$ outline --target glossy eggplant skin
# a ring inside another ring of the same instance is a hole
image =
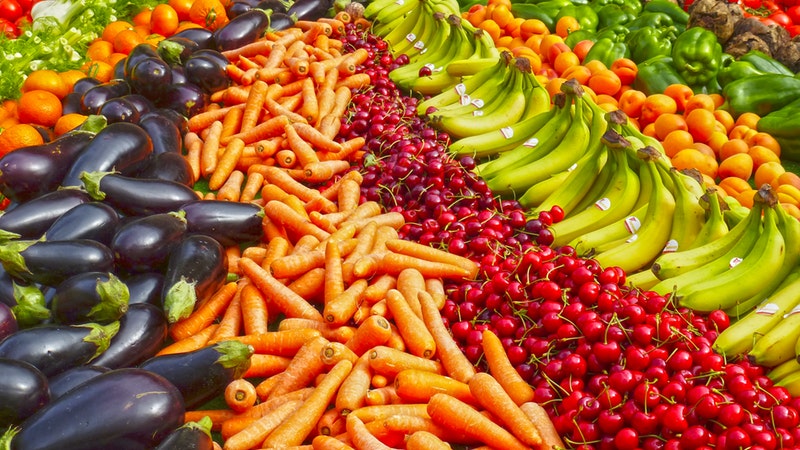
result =
[[[182,394],[187,409],[197,408],[222,393],[227,385],[232,381],[241,377],[250,365],[250,358],[253,353],[253,348],[234,340],[220,342],[191,352],[155,356],[141,363],[138,367],[160,374],[174,384]]]
[[[86,192],[75,189],[62,189],[50,192],[25,202],[21,203],[14,208],[0,215],[0,229],[19,234],[21,239],[35,239],[41,237],[54,222],[65,213],[77,206],[92,201]]]
[[[217,29],[214,33],[214,42],[218,51],[224,51],[239,47],[253,42],[263,36],[269,25],[269,17],[265,11],[258,9],[251,9],[236,16],[223,26]]]
[[[4,429],[11,425],[18,425],[45,405],[50,401],[51,396],[47,377],[33,365],[24,361],[7,358],[0,358],[0,429]]]
[[[154,103],[149,99],[140,94],[136,93],[132,93],[119,98],[126,100],[132,104],[139,113],[139,120],[141,120],[141,117],[150,112],[155,108]]]
[[[266,10],[270,10],[274,13],[278,13],[285,14],[288,9],[287,4],[280,0],[263,0],[259,2],[258,1],[255,7],[261,9]]]
[[[163,287],[164,277],[161,272],[152,271],[134,274],[123,278],[123,280],[128,287],[129,293],[129,307],[135,304],[144,303],[156,306],[161,310],[161,292]]]
[[[187,234],[171,252],[168,259],[168,263],[164,276],[164,285],[162,291],[162,305],[170,324],[188,316],[196,305],[203,302],[225,283],[228,271],[228,262],[224,248],[218,241],[209,236],[198,234]]]
[[[286,12],[290,16],[295,15],[297,20],[308,20],[315,21],[321,17],[325,17],[328,12],[333,6],[333,2],[329,0],[295,0]]]
[[[12,307],[16,305],[17,301],[14,295],[14,284],[15,280],[11,276],[0,263],[0,303]]]
[[[86,114],[97,114],[104,103],[110,99],[124,96],[131,93],[129,84],[124,79],[113,79],[109,81],[90,88],[81,96],[81,113]]]
[[[186,117],[190,117],[197,114],[203,110],[209,101],[209,94],[196,84],[188,81],[184,83],[174,83],[168,86],[159,101],[158,106],[165,108],[172,109]]]
[[[73,162],[95,136],[92,132],[72,131],[46,144],[25,147],[6,154],[0,160],[0,192],[12,201],[23,202],[55,190],[60,184]]]
[[[126,79],[129,79],[132,75],[137,64],[142,61],[148,58],[158,58],[160,57],[155,47],[149,44],[142,43],[137,45],[132,49],[124,60],[124,75]]]
[[[188,422],[170,433],[154,450],[213,450],[214,444],[210,431],[210,420],[208,424],[203,424],[199,422]]]
[[[128,311],[121,317],[119,332],[112,338],[109,348],[99,355],[92,363],[114,369],[135,366],[147,359],[152,357],[162,348],[167,337],[168,325],[162,310],[158,307],[147,303],[137,303],[129,306]]]
[[[134,216],[142,216],[170,212],[176,210],[186,203],[197,199],[197,195],[193,189],[183,184],[171,181],[124,176],[116,173],[87,173],[83,178],[87,191],[97,199],[101,199],[124,214]],[[96,178],[100,181],[95,184]]]
[[[271,21],[270,28],[276,31],[285,30],[295,25],[296,19],[292,16],[286,13],[273,12],[270,17]]]
[[[195,181],[192,169],[189,163],[185,157],[179,153],[164,152],[153,156],[148,160],[147,164],[134,175],[141,178],[146,178],[171,181],[180,183],[190,187],[194,185]]]
[[[103,83],[96,78],[87,76],[76,81],[73,86],[73,92],[83,95],[88,89]]]
[[[90,239],[109,246],[120,220],[118,212],[106,203],[94,201],[80,204],[62,214],[59,218],[54,221],[44,234],[46,240]]]
[[[160,270],[165,267],[173,249],[180,244],[186,232],[186,223],[184,219],[174,214],[168,213],[159,213],[133,219],[121,226],[112,239],[110,246],[114,256],[115,263],[118,268],[131,273],[148,272],[154,270]]]
[[[51,377],[73,367],[86,364],[107,348],[110,340],[119,328],[119,322],[103,326],[95,324],[70,325],[48,324],[22,329],[0,342],[0,358],[9,358],[24,361],[33,365],[47,377]]]
[[[76,387],[50,403],[22,423],[20,431],[11,441],[11,448],[15,450],[97,450],[101,449],[130,450],[143,450],[153,448],[173,430],[182,425],[186,409],[176,388],[159,375],[138,368],[126,368],[108,371]]]
[[[180,154],[182,150],[182,137],[181,132],[177,125],[169,118],[154,111],[153,113],[141,118],[138,124],[150,135],[153,146],[153,155],[158,155],[162,153],[176,153]]]
[[[10,306],[3,302],[0,302],[0,341],[19,330],[17,321],[12,311]]]
[[[50,307],[54,319],[60,324],[77,324],[89,322],[104,324],[119,320],[127,312],[129,296],[127,285],[112,273],[108,272],[85,272],[71,277],[57,286]]]
[[[153,56],[141,59],[133,68],[128,78],[133,91],[144,96],[149,99],[155,101],[162,94],[165,87],[172,83],[172,72],[170,66],[159,56]]]
[[[185,62],[184,67],[188,81],[200,87],[205,93],[210,94],[226,88],[230,83],[230,79],[227,74],[225,68],[220,65],[218,61],[209,56],[200,54],[196,52]]]
[[[138,163],[142,162],[152,153],[153,145],[149,135],[144,129],[135,124],[124,122],[111,123],[98,133],[91,142],[78,156],[69,169],[61,184],[66,187],[71,186],[80,187],[82,183],[80,177],[83,172],[101,172],[114,170],[122,172]]]
[[[217,200],[194,200],[181,206],[180,211],[184,212],[187,223],[187,230],[191,233],[205,234],[212,237],[225,247],[261,240],[263,233],[263,211],[261,207],[255,204],[232,202]]]
[[[197,44],[199,49],[206,49],[213,48],[213,32],[204,28],[188,28],[175,34],[170,37],[177,37],[189,39]]]
[[[49,379],[50,395],[51,402],[72,389],[98,376],[111,370],[112,369],[99,365],[94,364],[90,365],[78,366],[67,370]]]
[[[73,239],[69,240],[47,241],[15,241],[0,247],[1,251],[14,258],[17,252],[24,261],[25,268],[9,264],[7,259],[3,259],[3,263],[11,275],[23,281],[30,283],[38,283],[49,286],[54,286],[75,275],[91,271],[108,272],[114,270],[114,255],[109,247],[101,243],[87,239]],[[16,245],[28,246],[18,252],[19,247],[8,247]]]

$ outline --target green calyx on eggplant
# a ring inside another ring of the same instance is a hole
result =
[[[47,230],[60,216],[78,205],[92,201],[87,193],[77,189],[58,189],[21,203],[17,204],[13,209],[4,211],[0,216],[0,229],[9,232],[18,234],[20,239],[36,239],[41,237]]]
[[[22,360],[32,364],[46,376],[50,377],[60,373],[70,368],[89,363],[109,347],[111,338],[118,332],[120,325],[118,321],[105,325],[90,323],[75,325],[48,324],[20,330],[0,342],[0,357]]]
[[[11,309],[19,325],[23,328],[31,327],[42,323],[52,318],[52,312],[47,306],[47,302],[43,293],[35,284],[24,285],[12,281],[16,303]]]
[[[111,340],[108,348],[95,359],[91,363],[114,369],[135,366],[147,359],[153,357],[162,347],[167,338],[168,324],[160,307],[147,303],[138,303],[130,305],[127,311],[120,319],[120,329]]]
[[[70,277],[58,285],[51,302],[50,308],[56,321],[63,324],[76,324],[90,322],[104,324],[120,320],[128,310],[129,291],[126,284],[111,272],[87,272]]]
[[[16,426],[35,413],[50,401],[51,396],[47,377],[33,365],[27,362],[8,358],[0,358],[0,429],[5,429],[10,426]]]
[[[183,184],[172,181],[124,176],[116,172],[85,172],[80,176],[86,190],[94,200],[103,200],[124,214],[134,216],[143,216],[174,211],[187,202],[198,199],[193,189]]]
[[[214,448],[214,443],[211,434],[212,421],[209,416],[205,416],[196,422],[188,422],[171,432],[154,450],[170,450],[174,449],[197,450],[210,450]]]
[[[102,272],[111,272],[114,267],[114,256],[110,248],[103,244],[89,239],[75,239],[55,241],[33,240],[19,240],[0,245],[0,261],[6,270],[14,277],[28,283],[39,283],[50,286],[55,286],[72,276],[91,271]]]

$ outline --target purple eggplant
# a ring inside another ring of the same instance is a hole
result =
[[[24,147],[9,153],[0,158],[0,192],[13,201],[22,202],[55,190],[60,184],[73,162],[92,140],[94,133],[78,131],[72,131],[46,144]]]
[[[242,377],[250,365],[250,358],[254,352],[253,347],[234,340],[220,342],[191,352],[155,356],[143,362],[138,367],[162,375],[176,386],[181,393],[188,409],[196,408],[223,393],[226,386],[232,381]]]
[[[178,36],[174,35],[160,41],[157,46],[157,51],[159,55],[164,61],[173,66],[182,64],[193,52],[201,48],[198,43],[186,37]]]
[[[54,286],[75,275],[90,271],[108,272],[114,269],[114,255],[109,247],[96,241],[85,239],[72,239],[55,241],[19,240],[0,245],[0,261],[12,276],[27,283],[39,283],[50,286]]]
[[[113,98],[117,98],[131,93],[129,84],[125,80],[119,79],[114,79],[90,88],[82,95],[81,100],[82,114],[97,114],[100,109],[105,102]]]
[[[85,192],[75,189],[63,189],[53,191],[19,204],[15,208],[0,215],[0,230],[17,234],[23,239],[33,239],[41,237],[54,222],[62,215],[78,205],[92,201],[91,197]]]
[[[157,112],[153,112],[140,119],[138,124],[150,135],[153,146],[153,155],[157,155],[163,153],[174,153],[181,154],[182,150],[182,138],[181,131],[174,121],[165,115]]]
[[[121,226],[114,236],[110,245],[117,267],[131,273],[144,272],[160,269],[167,266],[167,262],[172,250],[180,244],[186,232],[186,220],[178,214],[170,213],[159,213],[133,219]]]
[[[137,93],[133,93],[120,97],[131,103],[136,109],[139,113],[139,121],[146,114],[154,110],[155,106],[153,102],[149,99],[142,95]]]
[[[233,19],[249,11],[253,10],[254,6],[242,1],[231,2],[227,9],[227,14],[229,19]]]
[[[49,379],[50,395],[50,400],[52,401],[60,397],[74,388],[102,374],[110,371],[110,368],[94,364],[89,365],[76,366],[61,373]]]
[[[4,303],[0,303],[0,341],[1,341],[8,336],[16,332],[19,328],[15,315],[14,315],[10,306]]]
[[[155,101],[163,92],[165,87],[172,83],[172,72],[169,64],[159,56],[142,58],[132,69],[128,78],[133,92],[140,94],[151,100]]]
[[[130,94],[122,97],[113,98],[108,100],[102,105],[98,111],[98,114],[106,117],[108,123],[127,122],[137,124],[141,114],[137,108],[133,103],[126,99]]]
[[[214,31],[214,42],[218,51],[224,51],[240,47],[253,42],[262,37],[266,31],[269,25],[269,16],[264,10],[256,9],[250,9],[250,10],[240,14],[230,20],[228,23]]]
[[[216,60],[209,56],[200,54],[196,52],[184,63],[184,69],[189,82],[198,86],[206,93],[210,94],[226,88],[230,84],[230,80],[224,67]]]
[[[215,447],[211,434],[212,423],[210,418],[207,416],[196,422],[188,422],[171,432],[154,450],[211,450]]]
[[[171,181],[124,176],[114,172],[84,172],[81,178],[88,193],[96,200],[102,200],[109,204],[122,213],[133,216],[141,216],[174,211],[187,202],[197,199],[197,195],[192,188],[180,183]]]
[[[187,223],[187,230],[191,233],[205,234],[210,236],[226,247],[260,240],[263,235],[263,209],[259,206],[254,204],[223,201],[219,200],[194,200],[181,206],[180,211],[184,212]]]
[[[181,153],[164,152],[152,156],[148,160],[147,164],[134,175],[141,178],[146,178],[176,182],[193,188],[195,181],[194,174],[188,161]]]
[[[190,82],[184,83],[173,83],[167,87],[163,95],[157,103],[159,106],[172,109],[186,117],[190,117],[197,114],[205,109],[206,104],[209,102],[209,94],[199,86]]]
[[[270,16],[270,24],[269,29],[273,31],[279,31],[287,29],[293,26],[297,20],[296,17],[286,13],[273,12]]]
[[[132,49],[124,60],[124,78],[129,79],[134,71],[135,66],[144,59],[149,58],[158,58],[160,57],[155,47],[147,43],[143,43],[137,45]]]
[[[0,358],[0,429],[4,429],[12,425],[18,425],[48,403],[51,398],[47,377],[33,365],[24,361],[7,358]]]
[[[82,185],[80,177],[83,172],[109,171],[114,170],[122,172],[142,162],[152,153],[153,145],[149,135],[144,129],[135,124],[124,122],[111,123],[98,133],[94,138],[78,156],[69,169],[62,182],[62,186],[71,186],[78,187]]]
[[[90,323],[78,325],[69,325],[49,324],[21,330],[0,342],[0,357],[15,359],[27,362],[33,365],[48,377],[56,375],[70,368],[86,364],[90,362],[108,348],[111,339],[117,332],[120,325],[118,321],[105,325]]]
[[[86,272],[71,277],[57,286],[50,307],[56,321],[63,324],[76,324],[90,322],[105,324],[119,320],[127,312],[129,296],[127,285],[112,273],[108,272]]]
[[[186,38],[196,43],[199,49],[209,48],[213,48],[213,32],[205,28],[199,27],[195,28],[188,28],[177,33],[169,38]]]
[[[0,263],[0,302],[10,307],[14,307],[17,303],[14,294],[14,283],[15,281],[11,275],[10,275]]]
[[[116,230],[120,220],[118,212],[107,204],[102,202],[91,201],[76,206],[63,214],[53,222],[44,234],[46,240],[90,239],[108,245]]]
[[[259,9],[268,10],[274,13],[279,13],[283,14],[287,13],[288,9],[291,5],[291,1],[277,0],[263,0],[258,2],[255,7]]]
[[[96,78],[92,77],[85,77],[76,81],[73,85],[73,92],[83,95],[86,91],[92,87],[102,84],[102,82]]]
[[[171,67],[172,72],[173,84],[188,83],[188,79],[186,75],[185,71],[182,65],[177,64],[173,64]]]
[[[169,256],[162,293],[162,305],[170,323],[174,323],[188,316],[198,304],[202,303],[221,287],[227,278],[228,270],[227,256],[223,247],[218,241],[209,236],[197,234],[191,234],[184,237],[181,241],[172,251]]]
[[[179,391],[165,378],[151,372],[136,368],[126,368],[109,371],[83,383],[51,402],[20,424],[20,429],[10,431],[2,438],[10,442],[10,448],[16,450],[93,450],[104,449],[127,450],[143,450],[153,448],[171,432],[184,423],[185,408]]]
[[[295,0],[287,11],[288,15],[296,17],[296,20],[308,20],[315,21],[320,18],[327,16],[329,11],[333,6],[333,0]]]
[[[61,101],[62,105],[62,115],[70,114],[75,113],[82,113],[83,111],[81,100],[82,96],[80,93],[73,91],[64,96]]]
[[[142,116],[141,120],[146,120],[151,115],[157,115],[162,116],[170,120],[178,129],[181,135],[183,135],[188,132],[188,121],[187,117],[172,109],[166,108],[157,108],[152,111],[146,115]]]
[[[150,271],[152,272],[146,272],[134,274],[123,278],[123,280],[128,287],[129,293],[129,305],[141,303],[151,304],[161,309],[161,292],[163,287],[164,277],[161,272]]]
[[[92,363],[113,369],[136,366],[145,360],[154,356],[162,347],[167,338],[168,325],[162,310],[158,307],[147,303],[139,303],[130,306],[128,310],[120,320],[120,328],[118,332],[111,340],[109,348],[96,358]]]

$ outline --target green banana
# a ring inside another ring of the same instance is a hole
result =
[[[796,270],[783,280],[777,290],[764,300],[759,306],[736,321],[718,335],[712,346],[715,351],[723,355],[730,360],[748,353],[753,347],[754,343],[779,323],[794,308],[800,306],[800,271]]]
[[[406,35],[400,37],[399,41],[396,36],[389,40],[385,39],[389,45],[389,50],[394,58],[402,54],[409,56],[409,61],[417,56],[428,48],[427,44],[434,35],[440,32],[440,27],[448,26],[445,20],[446,16],[440,13],[434,14],[428,11],[426,6],[420,8],[420,15]]]
[[[796,373],[800,373],[800,362],[795,357],[771,369],[766,375],[775,383],[785,379],[789,376],[793,375]]]
[[[674,168],[667,170],[660,165],[662,177],[671,179],[672,190],[676,203],[675,213],[673,216],[672,231],[663,252],[672,252],[691,247],[705,223],[705,211],[699,201],[697,193],[701,188],[698,181]],[[695,184],[691,189],[689,183]]]
[[[378,11],[372,18],[373,22],[384,23],[391,21],[395,17],[406,15],[408,13],[415,14],[415,11],[419,11],[423,9],[419,0],[395,0]]]
[[[443,26],[437,28],[438,32],[433,35],[428,45],[431,50],[424,53],[418,53],[414,60],[389,72],[389,78],[401,87],[415,78],[419,77],[419,70],[426,65],[436,65],[447,58],[454,53],[457,49],[455,45],[450,45],[449,40],[453,37],[458,40],[457,35],[453,29],[452,23],[446,20]]]
[[[457,77],[462,77],[475,75],[481,71],[494,66],[497,62],[497,56],[482,56],[484,57],[472,58],[468,58],[452,61],[446,66],[445,71],[452,76]]]
[[[797,355],[797,344],[800,337],[800,308],[794,307],[780,316],[780,320],[770,329],[756,339],[747,355],[750,360],[760,365],[767,367],[775,367],[791,359],[796,359]]]
[[[699,203],[706,212],[706,218],[703,226],[693,242],[688,249],[698,248],[720,238],[729,232],[730,230],[724,219],[722,212],[723,205],[720,201],[720,197],[717,193],[717,188],[709,187],[706,191],[700,198]]]
[[[537,211],[530,210],[531,205],[535,206],[540,204],[546,200],[563,186],[571,176],[573,169],[577,168],[577,164],[564,171],[558,173],[531,186],[518,201],[525,207],[527,207],[534,216]]]
[[[618,266],[627,272],[636,272],[649,264],[660,254],[669,238],[672,227],[671,219],[674,214],[676,206],[675,198],[662,182],[662,178],[657,167],[658,161],[665,157],[655,148],[649,146],[639,150],[640,156],[645,162],[645,170],[652,179],[653,187],[647,209],[642,221],[642,226],[633,236],[614,248],[600,252],[592,257],[604,267]]]
[[[442,117],[449,116],[470,115],[477,109],[488,107],[496,106],[501,103],[506,94],[503,89],[514,84],[514,80],[516,76],[520,75],[516,69],[510,67],[499,75],[503,75],[489,79],[480,86],[472,91],[461,95],[457,102],[439,107],[433,112],[428,115],[431,120],[435,121]]]
[[[795,396],[800,396],[800,371],[785,376],[775,383],[776,386],[784,387],[790,395]]]
[[[648,290],[660,281],[650,269],[648,268],[635,273],[631,274],[626,277],[626,283],[631,286],[638,289],[643,290]]]
[[[510,70],[509,65],[513,59],[510,53],[504,52],[498,58],[494,65],[485,69],[481,70],[475,74],[467,77],[462,77],[462,81],[451,88],[443,91],[420,102],[417,107],[417,113],[420,115],[426,115],[431,108],[439,109],[444,108],[450,105],[459,104],[463,96],[472,93],[481,86],[497,77],[504,78]]]
[[[423,7],[417,6],[394,17],[402,17],[402,21],[383,35],[383,38],[387,43],[390,50],[395,46],[400,45],[418,24],[423,16]],[[419,0],[404,0],[405,4],[419,4]],[[392,23],[395,21],[379,21],[376,23]],[[376,24],[376,32],[380,30],[380,26]]]
[[[410,91],[418,92],[419,94],[426,95],[436,94],[458,83],[459,79],[449,74],[445,69],[449,62],[457,59],[460,60],[475,54],[476,50],[475,45],[475,41],[470,39],[467,32],[463,29],[458,33],[462,35],[460,40],[462,44],[458,46],[456,51],[445,61],[438,65],[432,74],[427,76],[419,76],[413,79],[408,87]]]

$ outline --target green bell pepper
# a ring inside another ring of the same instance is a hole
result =
[[[608,4],[597,10],[598,20],[598,31],[606,27],[614,25],[624,25],[636,18],[635,15],[622,9],[621,7],[615,4]]]
[[[528,3],[514,3],[512,6],[511,11],[514,16],[526,19],[537,19],[543,22],[550,32],[555,32],[555,22],[554,18],[556,13],[552,13],[536,4]]]
[[[564,39],[564,43],[571,49],[579,42],[583,40],[589,40],[596,41],[596,34],[591,31],[579,29],[575,31],[570,32]]]
[[[646,27],[630,32],[625,39],[631,54],[631,59],[638,64],[639,63],[657,56],[671,56],[673,42],[677,35],[675,27],[661,28]]]
[[[642,11],[647,12],[654,12],[667,14],[672,20],[674,24],[679,31],[685,30],[687,26],[689,15],[680,5],[669,0],[650,0],[644,4]]]
[[[679,35],[673,44],[672,57],[677,71],[685,80],[690,87],[695,87],[707,85],[717,76],[722,60],[722,47],[718,41],[716,35],[711,31],[702,27],[696,26],[688,29]]]
[[[577,19],[581,30],[596,31],[598,28],[598,22],[599,20],[597,12],[588,5],[579,5],[571,4],[564,7],[559,11],[554,20],[557,23],[559,19],[565,16],[569,16]]]
[[[640,0],[592,0],[588,3],[592,8],[599,12],[599,10],[608,5],[615,5],[617,6],[627,13],[637,16],[642,10],[642,4]]]
[[[787,105],[800,97],[800,79],[791,75],[769,74],[751,76],[732,81],[724,87],[722,94],[726,101],[723,106],[734,118],[745,112],[753,112],[762,117]]]
[[[630,54],[627,47],[624,42],[616,42],[608,38],[601,38],[596,41],[586,55],[583,63],[594,60],[598,60],[604,63],[607,67],[611,67],[612,63],[618,59],[624,58],[628,58]]]
[[[647,95],[663,93],[666,88],[672,84],[686,84],[685,80],[680,76],[676,69],[670,56],[658,56],[644,61],[638,65],[638,72],[633,85],[634,88],[643,92]]]
[[[634,31],[643,28],[663,28],[674,27],[674,22],[667,14],[658,12],[644,12],[632,21],[626,24],[630,31]]]
[[[766,73],[756,68],[753,64],[748,61],[738,60],[732,60],[726,64],[724,62],[717,75],[717,80],[723,88],[730,83],[736,80],[755,75],[762,75]]]
[[[739,61],[745,61],[751,63],[757,69],[766,73],[780,74],[785,75],[795,75],[787,66],[768,55],[758,50],[750,50],[739,57]]]
[[[625,42],[627,36],[629,32],[628,28],[625,25],[620,24],[616,25],[612,25],[604,28],[600,30],[596,33],[596,40],[605,39],[609,39],[615,42]]]
[[[781,146],[781,159],[790,160],[796,162],[800,162],[800,98],[786,105],[761,117],[757,123],[757,130],[761,132],[766,132],[775,138]]]

